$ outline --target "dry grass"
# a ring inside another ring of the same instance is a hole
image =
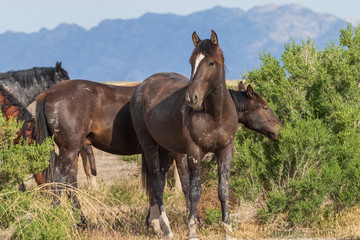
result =
[[[68,217],[71,226],[66,236],[67,239],[100,239],[104,240],[117,239],[158,239],[152,231],[148,229],[145,223],[148,206],[148,199],[141,186],[139,172],[134,170],[134,166],[129,165],[129,174],[114,175],[110,185],[108,181],[99,181],[97,190],[87,189],[81,187],[77,192],[83,211],[89,222],[89,229],[83,230],[77,227],[78,219],[73,213],[71,205],[65,198],[62,202],[62,209]],[[270,223],[264,223],[259,220],[257,214],[258,203],[241,203],[231,191],[229,205],[233,229],[233,237],[240,239],[279,239],[306,238],[327,239],[331,238],[352,239],[360,238],[360,204],[354,207],[333,215],[308,228],[291,227],[285,220],[286,215],[279,215]],[[221,210],[218,198],[217,180],[208,175],[213,170],[202,168],[203,187],[202,195],[198,207],[201,223],[198,229],[199,239],[224,239],[220,216]],[[169,183],[164,195],[165,206],[175,238],[176,239],[186,239],[187,231],[187,220],[184,197],[172,189]],[[45,223],[50,220],[43,218],[48,214],[52,215],[51,198],[45,196],[40,188],[35,187],[29,191],[32,198],[32,212],[25,211],[22,215],[35,221],[40,221]],[[0,230],[0,239],[9,239],[16,226],[12,224],[9,228]],[[105,165],[118,163],[125,164],[115,159],[110,160],[102,159],[98,161],[100,170]],[[13,210],[19,201],[10,202],[8,208]],[[111,166],[117,172],[124,169]],[[111,177],[109,171],[106,177]]]
[[[110,186],[101,185],[98,190],[76,190],[85,215],[88,219],[90,228],[83,230],[75,226],[78,220],[74,217],[69,217],[72,225],[66,239],[158,239],[145,225],[145,219],[147,214],[148,200],[140,186],[139,177],[119,181],[116,185]],[[287,224],[283,215],[278,216],[272,223],[264,224],[258,221],[256,214],[256,206],[249,204],[239,204],[236,199],[232,198],[230,206],[234,232],[233,236],[239,239],[247,239],[314,238],[331,238],[354,239],[360,237],[360,205],[334,215],[309,228],[292,228]],[[199,213],[202,221],[198,231],[200,239],[223,239],[223,233],[220,222],[208,224],[203,220],[207,217],[206,209],[220,209],[220,205],[217,199],[217,182],[213,180],[203,185],[203,194],[199,204]],[[170,189],[166,189],[164,196],[167,213],[176,239],[184,239],[187,233],[185,209],[183,196],[178,196]],[[51,200],[44,201],[44,195],[39,188],[35,188],[31,190],[34,200],[32,204],[32,212],[26,212],[26,217],[30,217],[35,221],[48,221],[42,218],[47,214],[51,214]],[[62,206],[68,216],[73,216],[71,204],[63,198]],[[0,232],[1,239],[9,239],[13,226]],[[14,201],[9,208],[13,210],[18,201]]]

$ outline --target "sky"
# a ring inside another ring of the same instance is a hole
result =
[[[312,10],[319,13],[329,13],[344,19],[351,18],[360,20],[360,0],[257,0],[55,0],[0,0],[0,34],[8,31],[29,33],[38,31],[43,28],[52,29],[62,23],[76,24],[87,29],[97,26],[103,19],[126,19],[137,18],[148,12],[157,13],[172,13],[180,15],[186,15],[195,12],[208,9],[219,5],[225,7],[235,7],[246,11],[256,6],[272,4],[280,5],[287,4],[299,4]]]

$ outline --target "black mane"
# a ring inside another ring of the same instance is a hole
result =
[[[26,88],[34,85],[34,80],[36,79],[36,83],[41,84],[44,79],[47,81],[55,82],[55,75],[56,69],[53,67],[35,67],[31,69],[30,69],[14,71],[9,71],[4,73],[0,73],[0,83],[4,81],[4,80],[8,81],[12,80],[14,82],[18,82],[22,88]]]
[[[26,138],[26,130],[33,130],[35,126],[35,120],[31,114],[26,108],[26,107],[19,103],[17,99],[13,96],[0,84],[0,93],[4,98],[3,103],[0,105],[1,111],[4,114],[10,107],[14,106],[18,108],[17,122],[18,121],[23,121],[22,128],[22,135],[25,140]],[[32,131],[32,139],[35,139],[35,131]],[[27,129],[27,126],[30,121],[31,123],[29,129]]]

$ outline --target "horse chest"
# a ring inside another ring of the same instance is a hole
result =
[[[192,139],[192,141],[196,143],[203,151],[210,152],[214,152],[227,146],[233,140],[234,136],[234,131],[232,131],[221,124],[214,122],[211,116],[204,114],[203,115],[193,116],[190,121],[189,124],[190,135]]]

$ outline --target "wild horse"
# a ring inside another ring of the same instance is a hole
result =
[[[5,72],[6,73],[0,73],[0,84],[18,100],[23,106],[27,106],[34,101],[38,95],[53,85],[64,80],[68,80],[69,78],[67,71],[62,68],[61,62],[57,62],[55,67],[35,67],[31,69],[22,70]]]
[[[92,145],[97,148],[106,152],[121,155],[130,155],[141,153],[141,149],[138,142],[137,137],[133,129],[130,115],[129,102],[137,86],[127,87],[115,86],[84,80],[72,80],[62,82],[54,86],[43,93],[37,98],[36,113],[36,124],[37,134],[40,139],[44,139],[48,136],[54,136],[54,140],[59,148],[59,155],[55,165],[50,166],[54,174],[52,181],[69,184],[73,187],[77,187],[77,156],[82,146]],[[76,195],[71,195],[76,207],[80,208]],[[61,195],[63,188],[57,188],[57,195]]]
[[[237,128],[238,118],[235,107],[225,83],[225,70],[223,54],[219,46],[216,33],[212,30],[211,39],[201,40],[194,31],[192,36],[195,47],[190,58],[192,68],[190,81],[177,74],[155,74],[146,79],[136,90],[130,102],[130,108],[133,125],[144,153],[143,168],[147,168],[148,188],[150,192],[150,211],[148,220],[158,234],[162,231],[166,237],[173,237],[165,211],[162,199],[165,175],[167,168],[162,167],[161,161],[158,150],[160,146],[171,152],[179,154],[187,154],[187,163],[189,171],[189,183],[190,215],[188,221],[189,239],[197,239],[196,228],[198,221],[197,205],[201,194],[200,162],[206,152],[214,152],[218,160],[219,190],[219,197],[222,207],[222,220],[226,234],[232,231],[228,209],[229,181],[229,171],[233,154],[233,142]],[[270,133],[270,131],[259,130],[255,124],[255,129],[265,133]],[[248,92],[250,98],[253,91]],[[269,125],[273,123],[265,123]]]
[[[281,122],[276,116],[261,95],[253,90],[250,84],[247,88],[246,88],[242,81],[238,85],[238,90],[229,89],[230,95],[234,103],[238,117],[238,122],[243,124],[247,128],[258,132],[265,135],[273,141],[275,141],[278,134],[277,129],[282,126]],[[175,159],[177,170],[181,179],[182,189],[184,193],[186,202],[187,211],[190,212],[190,206],[189,191],[190,183],[188,167],[185,154],[177,154]],[[160,162],[161,169],[169,169],[168,162]],[[143,176],[148,177],[148,172],[144,172]],[[150,182],[149,178],[146,182]],[[142,168],[146,168],[146,166]]]
[[[273,112],[261,95],[253,90],[252,86],[250,85],[246,88],[241,80],[237,86],[238,90],[228,89],[235,106],[238,116],[238,123],[242,124],[246,127],[263,134],[273,140],[275,140],[277,133],[277,126],[282,126],[282,124]],[[185,194],[187,206],[189,210],[188,192],[189,184],[187,164],[182,155],[176,153],[175,157],[177,172],[178,170],[181,177],[182,188]],[[88,179],[95,181],[91,171],[95,171],[97,170],[92,170],[88,162],[86,156],[81,156],[84,162],[84,166],[89,166],[86,168],[84,167],[85,173]],[[159,162],[164,169],[168,169],[170,168],[168,160],[165,162]],[[158,73],[166,78],[171,73]],[[188,81],[190,80],[181,75],[178,76],[185,80]],[[126,115],[130,118],[130,112]],[[146,183],[147,179],[144,179],[144,183]],[[127,134],[122,137],[126,138]],[[143,177],[146,177],[146,172]],[[146,171],[146,164],[144,169]],[[139,83],[135,84],[139,86]]]
[[[124,86],[114,86],[83,80],[71,80],[59,84],[49,89],[40,96],[37,101],[37,127],[41,132],[42,138],[53,135],[56,143],[60,148],[57,170],[58,177],[57,181],[65,182],[76,186],[77,178],[77,154],[80,147],[84,144],[91,144],[104,151],[115,154],[124,155],[138,154],[142,152],[141,147],[139,143],[131,121],[129,102],[135,91],[137,86],[130,87]],[[276,131],[274,123],[267,120],[272,119],[271,114],[276,118],[272,111],[266,110],[267,104],[260,104],[259,99],[256,93],[252,94],[253,98],[243,103],[247,105],[255,105],[251,108],[244,108],[242,103],[248,98],[246,92],[233,91],[234,102],[239,104],[239,111],[248,111],[241,114],[244,123],[253,118],[253,112],[263,112],[263,114],[258,116],[266,120],[263,124],[254,126],[254,127],[248,122],[247,127],[255,129],[260,128],[268,129],[264,132],[271,134],[276,135]],[[160,159],[164,166],[168,167],[168,162],[178,158],[177,154],[172,154],[160,147]],[[174,73],[162,73],[164,77],[174,75]],[[186,184],[187,172],[180,178],[185,180],[184,184]],[[185,77],[177,74],[181,78],[188,81]],[[258,118],[257,123],[262,121]],[[182,188],[186,189],[186,185]]]

